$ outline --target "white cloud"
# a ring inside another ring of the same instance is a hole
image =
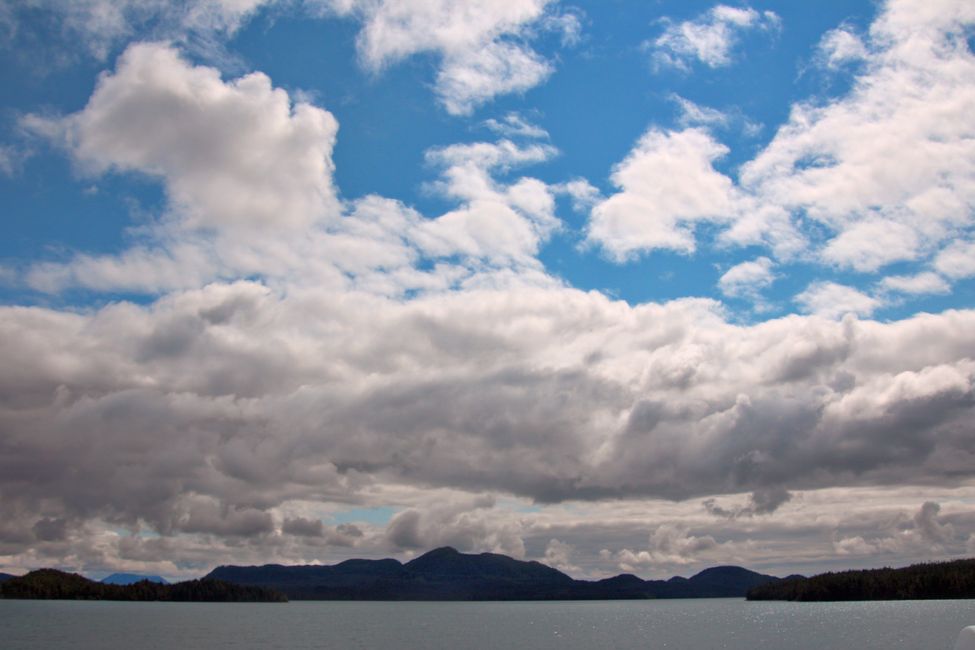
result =
[[[657,65],[674,67],[687,70],[696,61],[713,68],[730,65],[732,61],[732,51],[737,43],[741,32],[754,29],[769,31],[778,29],[781,21],[773,11],[759,12],[750,8],[738,8],[725,5],[718,5],[693,20],[668,24],[662,35],[646,45],[653,49],[653,60]]]
[[[666,249],[689,253],[695,251],[694,224],[703,221],[725,221],[730,218],[733,208],[733,185],[731,180],[714,169],[712,162],[727,153],[727,148],[714,140],[705,130],[689,129],[678,132],[665,132],[652,129],[645,133],[627,157],[615,167],[611,179],[621,191],[596,204],[592,211],[587,236],[589,242],[598,244],[615,259],[622,261],[640,251]]]
[[[868,218],[864,220],[852,222],[825,246],[822,252],[823,260],[840,266],[849,267],[862,272],[872,272],[893,262],[915,259],[919,254],[920,244],[917,231],[909,226],[895,221],[875,218]]]
[[[620,262],[638,251],[664,247],[691,253],[696,248],[694,220],[707,219],[717,223],[719,244],[768,246],[779,263],[802,259],[862,273],[875,273],[896,262],[912,266],[917,277],[930,262],[941,275],[952,278],[972,275],[968,246],[975,221],[975,142],[969,136],[975,125],[975,62],[964,36],[975,22],[973,5],[956,0],[888,0],[863,41],[844,26],[828,34],[821,43],[820,54],[832,66],[861,57],[865,61],[847,94],[821,102],[795,103],[789,119],[760,153],[740,168],[736,184],[713,169],[711,162],[727,150],[703,130],[689,130],[700,144],[666,165],[673,171],[638,174],[639,161],[659,160],[658,152],[672,149],[661,144],[685,139],[683,135],[649,130],[615,171],[614,182],[625,190],[596,205],[591,217],[588,240],[599,242]],[[680,44],[685,57],[674,60],[685,65],[692,55],[717,64],[727,62],[724,33],[736,26],[757,24],[758,12],[747,8],[720,13],[714,10],[699,21],[670,26],[661,43]],[[678,98],[687,123],[721,124],[721,116]],[[699,196],[684,183],[688,161],[697,171]],[[860,298],[854,311],[866,313],[880,305]],[[925,275],[929,289],[941,291],[944,287]],[[631,172],[623,185],[623,171]],[[904,280],[891,280],[903,288]]]
[[[117,45],[136,40],[169,40],[219,61],[227,57],[221,46],[255,15],[269,7],[299,8],[308,15],[354,16],[364,23],[356,43],[364,67],[375,72],[415,54],[433,52],[440,57],[435,87],[439,100],[451,114],[465,115],[497,95],[525,91],[544,81],[555,68],[529,45],[539,32],[560,32],[564,47],[578,42],[581,25],[575,13],[557,11],[557,0],[525,0],[456,2],[452,0],[307,0],[297,3],[286,0],[190,0],[175,3],[167,0],[78,0],[68,3],[55,0],[37,0],[28,8],[52,14],[60,28],[97,58],[105,59]],[[25,8],[15,8],[4,16],[12,34],[32,22]]]
[[[699,105],[689,100],[675,94],[670,97],[678,106],[681,112],[678,121],[682,126],[722,126],[727,124],[729,120],[729,116],[725,113],[713,108]]]
[[[554,191],[568,195],[571,200],[573,209],[578,212],[588,212],[599,200],[601,196],[599,190],[585,179],[577,178],[551,187]]]
[[[950,292],[951,287],[939,274],[931,272],[924,272],[911,276],[890,276],[883,279],[880,283],[880,287],[885,290],[907,294],[944,294]]]
[[[500,520],[498,513],[494,511],[495,499],[489,496],[463,498],[432,505],[423,510],[409,509],[399,513],[392,518],[385,530],[385,538],[394,550],[408,549],[414,552],[422,552],[439,546],[451,546],[463,552],[485,551],[505,554],[522,559],[525,554],[524,544],[515,526]]]
[[[580,570],[578,566],[574,565],[571,561],[573,550],[572,546],[557,539],[552,538],[549,542],[545,549],[542,562],[547,565],[569,574],[578,574]]]
[[[455,115],[466,115],[471,113],[475,107],[488,101],[497,95],[528,90],[545,80],[553,71],[552,66],[539,55],[526,47],[508,42],[492,41],[480,47],[459,53],[445,60],[437,75],[436,87],[438,96],[448,112]]]
[[[833,234],[821,251],[824,261],[862,271],[873,271],[895,261],[923,259],[970,226],[975,205],[975,145],[969,137],[975,116],[975,61],[960,34],[975,21],[975,11],[970,3],[953,1],[889,0],[872,26],[866,65],[849,94],[824,104],[804,103],[795,105],[788,123],[781,127],[769,146],[741,170],[741,185],[762,204],[774,206],[817,223]]]
[[[934,263],[936,269],[943,274],[951,278],[965,278],[975,275],[975,241],[956,241],[941,251],[937,256]]]
[[[795,300],[806,312],[829,318],[838,318],[848,314],[853,314],[861,316],[869,316],[881,305],[881,301],[865,294],[851,287],[831,282],[813,282],[805,291],[796,296]]]
[[[189,0],[181,2],[171,2],[167,0],[74,0],[67,2],[56,0],[34,0],[13,10],[9,18],[15,31],[31,19],[19,11],[28,9],[48,12],[56,17],[62,30],[70,37],[78,39],[96,58],[105,59],[112,47],[125,40],[144,36],[147,30],[156,38],[173,39],[188,43],[197,38],[208,39],[216,36],[225,37],[233,34],[262,7],[276,4],[280,0]]]
[[[824,64],[830,68],[838,68],[847,63],[864,60],[868,55],[867,49],[860,37],[846,26],[828,31],[822,38],[818,46],[819,54]]]
[[[940,515],[943,506],[936,502],[925,501],[916,513],[909,517],[902,513],[878,530],[871,531],[866,536],[844,537],[833,543],[839,555],[874,556],[880,554],[925,554],[930,558],[942,559],[946,546],[956,545],[961,540],[956,540],[957,535],[954,525]]]
[[[129,47],[119,59],[115,72],[102,77],[84,111],[57,120],[28,115],[25,126],[58,139],[89,173],[136,172],[163,178],[181,227],[222,230],[227,228],[298,229],[334,215],[338,208],[332,181],[331,153],[339,125],[330,113],[307,103],[293,104],[285,91],[273,88],[270,79],[262,73],[253,73],[226,83],[215,68],[189,65],[173,48],[160,44],[139,44]]]
[[[431,150],[427,155],[428,160],[443,166],[442,180],[431,186],[445,196],[461,200],[461,207],[419,225],[410,236],[426,254],[433,256],[449,256],[457,253],[503,264],[518,263],[537,266],[536,254],[539,246],[560,223],[556,216],[553,192],[546,184],[536,179],[524,177],[508,185],[498,184],[491,176],[492,170],[507,170],[517,166],[544,161],[558,153],[552,146],[537,144],[519,146],[507,140],[496,143],[481,143],[457,145]]]
[[[743,262],[734,266],[724,273],[719,280],[719,287],[723,294],[730,297],[744,297],[757,300],[762,290],[769,288],[775,279],[775,275],[772,270],[774,264],[768,257],[760,257],[752,261]]]
[[[570,43],[579,30],[578,20],[566,20],[553,9],[554,0],[519,0],[496,2],[488,0],[460,3],[449,0],[334,0],[329,3],[334,12],[359,16],[365,24],[358,38],[358,47],[363,63],[374,72],[417,53],[435,51],[442,59],[437,75],[436,92],[448,112],[459,115],[470,114],[473,109],[500,94],[524,91],[538,84],[551,74],[553,66],[527,44],[536,29],[554,28],[564,32]]]
[[[94,256],[80,254],[65,262],[38,262],[26,271],[26,281],[34,288],[52,293],[71,286],[153,293],[201,286],[210,280],[257,276],[280,282],[356,287],[385,295],[440,289],[469,282],[524,282],[532,274],[521,273],[506,280],[497,272],[514,267],[532,271],[534,282],[549,282],[534,256],[540,244],[561,224],[555,214],[554,192],[561,190],[526,176],[502,184],[494,178],[517,167],[549,160],[558,150],[545,143],[516,144],[508,140],[447,146],[428,151],[428,161],[443,169],[441,179],[429,187],[460,206],[431,220],[397,202],[370,195],[346,205],[340,204],[333,186],[331,153],[339,126],[330,113],[311,104],[293,101],[260,72],[225,82],[214,68],[189,65],[169,45],[139,44],[126,49],[113,73],[104,75],[84,110],[62,118],[27,116],[24,125],[64,146],[87,174],[138,172],[161,179],[169,199],[168,213],[139,230],[136,244],[116,255]],[[415,268],[420,257],[452,259],[425,270]],[[511,115],[505,124],[524,130],[530,125]]]
[[[521,137],[533,139],[548,139],[549,135],[547,131],[541,127],[528,121],[521,115],[516,112],[509,112],[499,120],[491,118],[484,122],[484,126],[496,133],[506,138],[517,137]]]
[[[700,561],[700,556],[711,554],[719,550],[719,543],[710,535],[699,536],[692,534],[686,525],[661,524],[651,533],[647,550],[633,551],[625,548],[611,556],[618,564],[619,569],[626,572],[632,572],[649,569],[659,571],[665,567],[670,570]]]

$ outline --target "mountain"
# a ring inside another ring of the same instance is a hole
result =
[[[772,583],[753,587],[746,595],[749,600],[834,601],[873,600],[958,599],[975,599],[975,558],[948,562],[920,564],[898,569],[887,568],[825,573],[807,578],[799,576],[791,577]]]
[[[115,573],[106,577],[101,580],[102,584],[123,585],[130,585],[145,580],[155,583],[162,584],[170,584],[163,578],[156,575],[146,575],[126,573]]]
[[[14,577],[0,583],[0,597],[8,599],[120,600],[125,601],[197,601],[220,602],[283,602],[287,600],[282,594],[266,588],[233,584],[216,580],[201,579],[177,583],[171,585],[142,581],[128,585],[107,584],[90,580],[82,576],[53,569],[39,569],[19,577]]]
[[[333,566],[220,566],[206,577],[238,584],[273,588],[293,599],[346,600],[548,600],[743,597],[750,587],[778,579],[737,567],[718,567],[706,570],[688,579],[676,578],[666,581],[645,581],[636,576],[626,574],[598,581],[575,580],[562,572],[535,561],[524,561],[494,553],[464,554],[444,546],[403,564],[394,559],[374,560],[349,560]]]
[[[4,582],[5,581],[13,578],[17,576],[15,576],[10,574],[0,572],[0,582]]]

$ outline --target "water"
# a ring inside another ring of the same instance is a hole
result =
[[[975,623],[975,601],[921,601],[842,603],[749,602],[736,599],[695,600],[569,602],[413,603],[295,602],[284,604],[129,603],[62,601],[0,601],[0,645],[4,650],[39,649],[220,649],[334,649],[338,650],[485,649],[508,648],[572,650],[576,649],[809,650],[951,650],[961,628]]]

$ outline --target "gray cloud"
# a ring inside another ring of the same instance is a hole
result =
[[[972,476],[972,396],[975,313],[924,315],[891,324],[795,317],[744,327],[724,323],[705,302],[633,307],[569,289],[532,289],[434,296],[405,303],[356,294],[308,293],[285,297],[256,284],[238,283],[175,294],[143,307],[119,303],[83,316],[36,308],[1,308],[2,336],[0,475],[4,507],[29,529],[39,520],[22,517],[44,503],[50,518],[103,518],[135,525],[141,520],[160,532],[195,531],[226,535],[262,535],[274,527],[266,512],[293,499],[349,499],[375,483],[511,493],[543,502],[645,496],[681,499],[733,492],[754,492],[740,514],[770,514],[786,502],[790,490],[910,482],[950,485]],[[393,543],[432,541],[411,529],[404,518]]]
[[[702,504],[707,512],[715,516],[733,519],[740,517],[749,517],[772,514],[781,506],[791,500],[793,495],[786,489],[779,487],[773,487],[768,489],[758,490],[750,495],[747,505],[728,508],[718,504],[714,498],[704,500]]]

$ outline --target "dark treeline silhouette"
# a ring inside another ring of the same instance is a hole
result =
[[[807,578],[795,577],[754,587],[747,594],[748,600],[835,601],[870,600],[956,599],[975,598],[975,558],[941,563],[920,564],[898,569],[887,568],[826,573]]]
[[[290,599],[324,600],[584,600],[723,597],[743,597],[751,586],[777,579],[738,567],[714,567],[689,578],[675,577],[668,580],[645,580],[628,574],[597,581],[576,580],[553,568],[534,561],[524,561],[494,553],[465,554],[448,547],[433,550],[404,564],[394,559],[370,560],[356,559],[329,566],[222,566],[211,572],[210,577],[238,584],[270,587],[287,595]]]
[[[145,580],[128,585],[119,585],[99,583],[75,574],[52,569],[39,569],[20,577],[14,577],[0,583],[0,597],[8,599],[58,599],[81,600],[216,602],[284,602],[288,599],[279,592],[263,587],[237,585],[214,579],[200,579],[171,584],[161,584]]]

